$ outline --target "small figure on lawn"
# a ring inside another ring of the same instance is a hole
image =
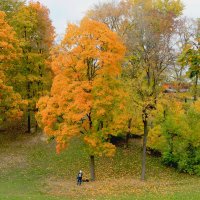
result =
[[[83,174],[81,170],[80,170],[77,176],[77,185],[81,185],[82,181],[82,178]]]

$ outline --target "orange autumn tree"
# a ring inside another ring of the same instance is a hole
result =
[[[95,181],[94,160],[94,156],[100,155],[112,156],[115,152],[115,146],[109,142],[111,135],[117,134],[114,126],[117,121],[117,117],[116,113],[117,109],[123,109],[122,98],[125,94],[120,86],[120,81],[119,76],[121,72],[120,62],[124,55],[125,49],[117,34],[108,29],[107,26],[99,22],[84,18],[81,22],[79,26],[73,24],[69,24],[64,38],[60,45],[57,46],[52,53],[51,60],[51,66],[55,75],[50,96],[43,97],[39,100],[38,105],[39,113],[38,111],[37,118],[45,133],[56,138],[57,146],[57,153],[65,149],[70,139],[76,136],[80,136],[87,145],[90,158],[91,179]]]
[[[20,54],[20,50],[18,46],[18,42],[15,36],[15,33],[12,28],[5,20],[5,14],[4,12],[0,12],[0,123],[1,123],[7,119],[16,118],[14,119],[19,118],[22,116],[22,112],[20,107],[23,103],[19,94],[14,92],[12,87],[7,85],[7,80],[6,73],[9,68],[13,67],[13,63],[17,58]]]

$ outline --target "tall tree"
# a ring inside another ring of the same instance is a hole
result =
[[[200,33],[200,20],[199,18],[196,22],[196,29],[195,34],[191,37],[189,38],[187,43],[185,43],[185,48],[184,46],[183,51],[179,58],[179,62],[184,66],[188,65],[189,67],[189,76],[192,80],[193,78],[193,97],[194,101],[196,101],[198,97],[198,84],[200,73]]]
[[[195,23],[196,25],[195,21],[185,17],[178,19],[175,29],[175,35],[174,40],[176,41],[175,46],[176,44],[176,50],[174,53],[175,57],[178,58],[181,54],[183,52],[183,48],[188,44],[189,44],[192,38],[195,38],[196,27]],[[182,84],[188,81],[185,79],[187,79],[186,73],[188,70],[188,66],[181,64],[179,63],[181,62],[174,62],[174,63],[169,69],[169,73],[167,74],[168,78],[168,81],[172,81],[175,82],[178,87]]]
[[[115,24],[119,25],[119,28],[113,30],[117,31],[122,36],[127,48],[127,60],[124,69],[126,74],[129,74],[130,85],[132,89],[132,100],[134,106],[140,106],[144,129],[143,142],[142,169],[142,174],[141,179],[145,180],[146,152],[146,146],[148,134],[148,127],[150,123],[151,114],[152,110],[156,109],[156,105],[159,96],[161,80],[163,79],[165,70],[174,63],[175,60],[173,44],[173,39],[177,17],[181,14],[183,7],[179,0],[158,0],[154,1],[150,0],[134,0],[136,1],[129,0],[127,1],[121,1],[118,5],[117,9],[121,11],[114,19]],[[103,6],[100,7],[96,7],[96,12],[90,12],[90,14],[94,14],[90,17],[98,18],[98,20],[102,21],[112,28],[113,18],[111,13],[106,10],[102,16],[97,14],[103,12]],[[126,27],[124,34],[121,34],[121,30]],[[126,9],[118,9],[123,6],[126,6]],[[104,20],[109,19],[111,20]]]
[[[80,26],[69,24],[66,34],[61,44],[56,47],[51,56],[52,61],[51,66],[54,72],[55,76],[51,90],[51,95],[41,98],[38,103],[39,112],[37,117],[46,134],[56,136],[57,146],[57,152],[65,148],[70,139],[75,136],[81,135],[81,137],[87,145],[90,157],[91,169],[91,179],[95,181],[94,158],[97,155],[105,155],[110,156],[114,154],[116,147],[109,142],[110,135],[115,134],[115,124],[117,116],[114,110],[122,109],[122,99],[124,92],[120,89],[119,76],[121,71],[120,66],[120,62],[123,57],[125,48],[116,34],[109,30],[104,24],[85,18],[81,21]]]
[[[146,147],[148,135],[148,126],[150,125],[151,117],[151,113],[156,107],[157,103],[159,99],[160,87],[164,71],[174,62],[173,38],[175,26],[175,20],[180,14],[182,10],[182,6],[179,1],[156,1],[139,1],[132,5],[133,13],[132,22],[132,29],[130,29],[127,44],[129,51],[129,63],[133,68],[137,68],[137,73],[134,79],[133,77],[133,82],[135,94],[134,102],[141,107],[142,111],[142,117],[144,129],[143,142],[142,165],[142,172],[141,179],[144,180],[145,178],[146,164]]]
[[[20,106],[24,103],[21,99],[21,97],[18,93],[14,92],[12,87],[8,85],[7,84],[7,80],[6,73],[9,68],[12,67],[12,63],[20,56],[20,49],[18,45],[18,40],[16,39],[16,35],[12,28],[8,24],[5,20],[5,13],[0,11],[0,122],[5,121],[8,117],[11,118],[16,117],[14,118],[19,118],[22,116],[22,112]]]
[[[54,38],[54,29],[51,22],[49,18],[49,10],[38,2],[37,3],[31,2],[27,5],[22,5],[15,14],[12,19],[12,23],[19,39],[22,50],[22,57],[20,61],[16,66],[14,70],[10,70],[11,82],[14,87],[22,96],[22,97],[28,101],[27,116],[27,123],[28,133],[31,129],[31,116],[35,116],[34,115],[36,103],[39,97],[46,94],[50,88],[51,84],[51,74],[50,70],[47,65],[46,60],[48,58],[50,49],[52,47]]]

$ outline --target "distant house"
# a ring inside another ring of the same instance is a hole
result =
[[[188,92],[191,86],[190,84],[184,83],[180,84],[170,83],[164,83],[163,86],[163,92],[166,93],[176,93],[180,92],[178,93],[183,93]]]

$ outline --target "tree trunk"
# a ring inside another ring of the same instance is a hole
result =
[[[126,133],[125,143],[124,147],[127,149],[129,145],[128,146],[129,142],[129,133]]]
[[[31,133],[31,115],[30,106],[28,102],[28,111],[27,115],[28,113],[27,120],[27,128],[28,128],[27,132],[30,133]],[[27,85],[27,97],[29,101],[30,99],[30,83],[28,80]]]
[[[142,169],[141,180],[145,180],[146,164],[146,146],[147,142],[148,130],[148,123],[146,119],[143,121],[144,128],[144,132],[143,143],[142,160]]]
[[[193,96],[195,102],[197,99],[197,91],[198,87],[197,89],[198,83],[198,74],[197,72],[195,77],[195,81],[194,85],[195,83],[194,88],[194,98]]]
[[[170,133],[169,142],[170,154],[173,154],[173,140],[174,136],[171,134]]]
[[[30,117],[31,113],[30,115],[30,110],[28,110],[28,114],[27,125],[28,130],[26,131],[29,133],[31,133],[31,115]]]
[[[35,131],[37,134],[38,130],[38,124],[36,120],[35,127]]]
[[[95,181],[95,164],[94,155],[90,155],[90,171],[91,181]],[[89,113],[88,116],[90,131],[92,128],[92,124],[91,113]]]
[[[187,97],[185,97],[185,103],[187,103]]]
[[[90,155],[90,171],[91,181],[95,181],[95,164],[94,155]]]
[[[131,131],[130,132],[132,119],[133,118],[129,119],[128,124],[128,133],[126,133],[125,144],[125,148],[128,148],[129,144],[129,140]]]

